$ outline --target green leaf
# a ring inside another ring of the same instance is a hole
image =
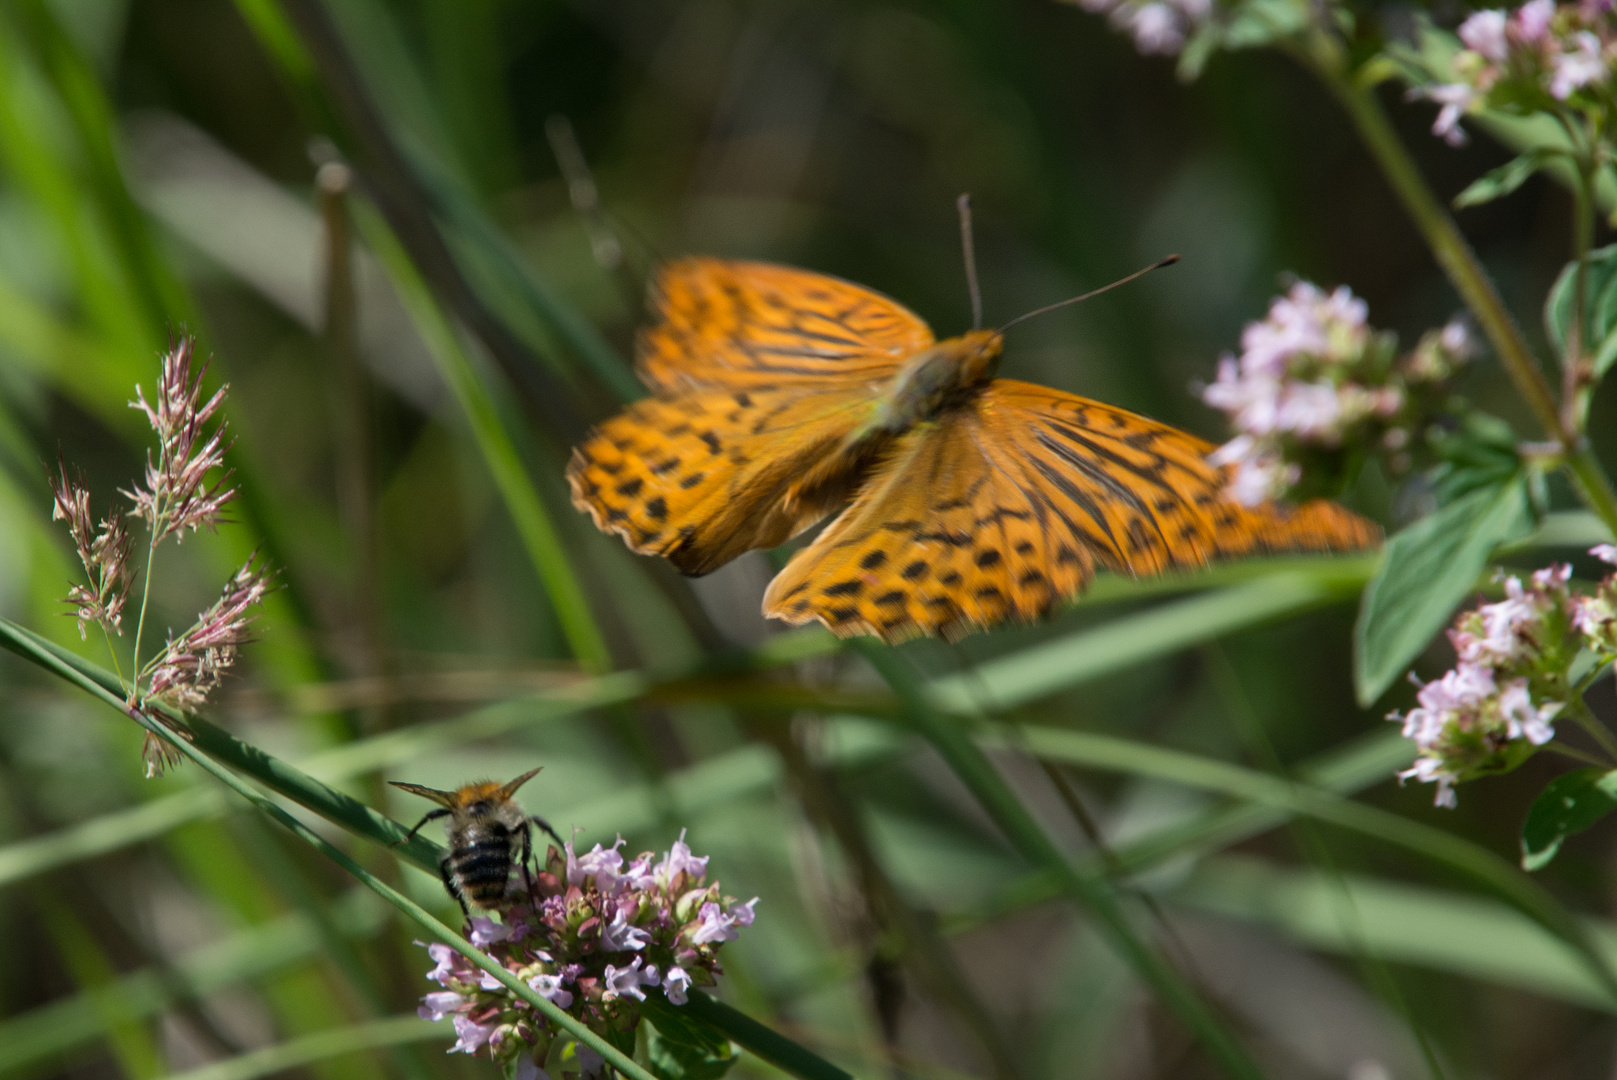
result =
[[[1359,702],[1366,706],[1378,699],[1442,627],[1481,574],[1495,546],[1523,535],[1529,525],[1525,484],[1519,472],[1496,485],[1476,489],[1400,532],[1387,543],[1381,567],[1365,591],[1355,632],[1355,683]]]
[[[652,1071],[664,1080],[717,1080],[734,1064],[736,1057],[734,1046],[726,1036],[711,1025],[660,998],[648,997],[642,1009],[654,1028],[648,1041],[648,1056]]]
[[[1617,244],[1590,251],[1588,259],[1585,323],[1585,351],[1592,357],[1595,378],[1602,376],[1617,359]],[[1546,329],[1559,354],[1564,355],[1573,313],[1578,263],[1574,260],[1563,268],[1548,296],[1545,308]]]
[[[1512,193],[1550,160],[1565,152],[1549,147],[1535,147],[1481,176],[1455,197],[1452,204],[1457,210],[1482,204]]]
[[[1523,825],[1521,837],[1523,869],[1532,871],[1540,869],[1552,860],[1567,837],[1586,829],[1617,808],[1617,770],[1610,771],[1599,768],[1587,768],[1564,774],[1549,783],[1534,802]]]

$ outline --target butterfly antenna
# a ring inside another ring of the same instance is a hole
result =
[[[976,264],[971,207],[971,195],[963,192],[957,199],[957,208],[959,216],[964,265],[973,318],[972,325],[973,330],[981,329],[983,322],[983,309]]]
[[[998,332],[1002,334],[1011,327],[1039,315],[1089,299],[1131,282],[1151,272],[1177,263],[1180,259],[1179,254],[1172,254],[1127,276],[1102,287],[1074,297],[1036,309],[1011,320],[999,328]]]
[[[546,119],[545,134],[558,167],[566,183],[570,203],[588,231],[593,256],[598,266],[617,278],[626,300],[634,301],[644,290],[634,271],[625,264],[625,246],[619,234],[624,227],[606,211],[592,172],[568,117],[557,112]],[[644,238],[636,235],[640,248],[647,249]],[[662,261],[654,257],[650,261]]]

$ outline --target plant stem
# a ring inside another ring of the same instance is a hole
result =
[[[1592,713],[1580,697],[1568,703],[1567,714],[1588,732],[1606,753],[1612,764],[1617,764],[1617,739]]]
[[[1564,432],[1582,434],[1584,409],[1582,402],[1587,365],[1585,358],[1587,343],[1584,331],[1588,313],[1588,262],[1594,234],[1594,200],[1592,164],[1586,152],[1577,156],[1579,182],[1574,194],[1575,209],[1573,242],[1577,265],[1574,289],[1574,316],[1566,338],[1564,354],[1561,358],[1563,375],[1562,400],[1562,424]]]
[[[1545,745],[1544,749],[1582,763],[1602,768],[1609,768],[1611,763],[1585,751],[1557,741]]]
[[[147,559],[145,564],[142,596],[131,664],[131,673],[130,684],[127,688],[128,703],[132,705],[137,700],[141,678],[140,655],[141,642],[148,609],[150,587],[157,544],[155,538],[157,534],[154,526],[153,533],[154,540],[149,546]]]
[[[1346,110],[1359,133],[1459,295],[1478,322],[1504,368],[1544,431],[1563,445],[1568,467],[1584,500],[1617,537],[1617,493],[1579,432],[1564,427],[1562,414],[1531,351],[1492,282],[1451,217],[1441,205],[1395,133],[1372,88],[1354,77],[1341,44],[1321,29],[1292,51],[1327,84]]]

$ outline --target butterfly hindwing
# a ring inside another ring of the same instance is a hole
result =
[[[824,515],[824,509],[786,511],[781,501],[790,483],[833,449],[874,407],[868,395],[846,391],[809,393],[764,387],[747,390],[708,390],[639,402],[599,426],[574,452],[567,473],[575,506],[590,514],[598,528],[619,534],[633,551],[667,557],[683,574],[705,574],[747,550],[780,544]]]
[[[1201,565],[1214,558],[1259,552],[1356,549],[1375,543],[1376,527],[1336,505],[1317,501],[1287,513],[1275,507],[1248,509],[1223,497],[1224,475],[1204,460],[1213,447],[1187,433],[1087,399],[1010,380],[995,380],[974,401],[908,433],[851,505],[778,575],[765,596],[765,614],[795,623],[817,619],[839,634],[872,633],[891,641],[918,634],[951,634],[1012,618],[1031,620],[1082,589],[1099,567],[1133,575]]]
[[[738,389],[760,386],[873,384],[890,377],[909,356],[935,341],[927,325],[902,305],[874,291],[833,277],[771,264],[697,257],[675,260],[661,267],[651,287],[652,322],[638,340],[638,372],[647,385],[663,395],[676,395],[693,386],[721,386]]]

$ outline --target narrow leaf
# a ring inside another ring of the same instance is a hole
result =
[[[1593,358],[1596,378],[1602,375],[1617,358],[1617,244],[1590,251],[1588,258],[1584,324],[1583,351]],[[1575,308],[1578,262],[1574,260],[1568,263],[1557,278],[1547,298],[1544,315],[1546,328],[1558,355],[1564,355]]]
[[[1478,178],[1454,198],[1453,206],[1457,209],[1483,204],[1514,192],[1549,160],[1559,152],[1551,148],[1535,147]]]
[[[648,1059],[654,1073],[664,1080],[718,1080],[736,1062],[735,1048],[724,1034],[695,1016],[659,997],[653,996],[646,1000],[643,1011],[655,1029],[648,1041]]]
[[[1519,537],[1529,526],[1525,486],[1519,473],[1498,485],[1479,488],[1400,532],[1387,543],[1381,568],[1365,590],[1355,634],[1355,683],[1359,702],[1366,706],[1375,701],[1427,645],[1476,582],[1495,546]]]
[[[1573,771],[1558,777],[1547,785],[1532,805],[1522,828],[1522,868],[1531,871],[1540,869],[1552,860],[1567,837],[1590,827],[1617,807],[1617,770],[1608,771],[1597,767]]]

